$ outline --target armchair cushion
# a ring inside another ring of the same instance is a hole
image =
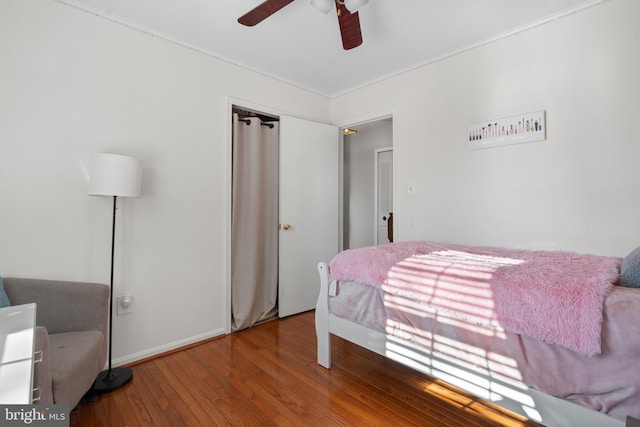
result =
[[[49,336],[50,352],[50,366],[52,389],[55,403],[66,403],[78,400],[91,388],[96,377],[104,366],[104,360],[101,356],[104,346],[105,338],[100,331],[85,331],[53,334]],[[73,381],[68,380],[73,377]]]

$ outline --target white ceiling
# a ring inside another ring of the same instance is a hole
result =
[[[108,18],[112,20],[265,74],[320,94],[332,97],[416,67],[602,2],[607,0],[371,0],[359,12],[364,44],[349,51],[342,50],[337,19],[334,10],[325,16],[310,6],[309,0],[297,0],[253,28],[237,24],[237,18],[259,4],[263,0],[55,0]]]

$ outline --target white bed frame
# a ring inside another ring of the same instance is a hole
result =
[[[397,339],[336,316],[330,313],[328,304],[330,294],[335,294],[335,282],[329,283],[327,263],[321,262],[318,266],[321,286],[315,314],[315,320],[317,340],[317,362],[329,370],[331,366],[331,334],[335,335],[426,374],[439,379],[498,405],[549,427],[572,427],[579,426],[590,427],[622,427],[626,424],[620,420],[576,404],[518,384],[509,384],[503,380],[463,367],[441,357],[434,352]]]

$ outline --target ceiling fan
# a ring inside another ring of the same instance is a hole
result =
[[[362,37],[358,9],[366,4],[369,0],[311,0],[311,5],[319,11],[326,14],[335,4],[343,46],[345,50],[352,49],[362,44]],[[295,0],[267,0],[262,3],[239,18],[238,22],[243,25],[250,26],[256,25],[294,1]]]

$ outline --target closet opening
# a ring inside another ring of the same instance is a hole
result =
[[[231,331],[235,332],[263,322],[278,318],[279,191],[279,117],[265,113],[233,105],[232,110],[232,152],[231,241]]]

